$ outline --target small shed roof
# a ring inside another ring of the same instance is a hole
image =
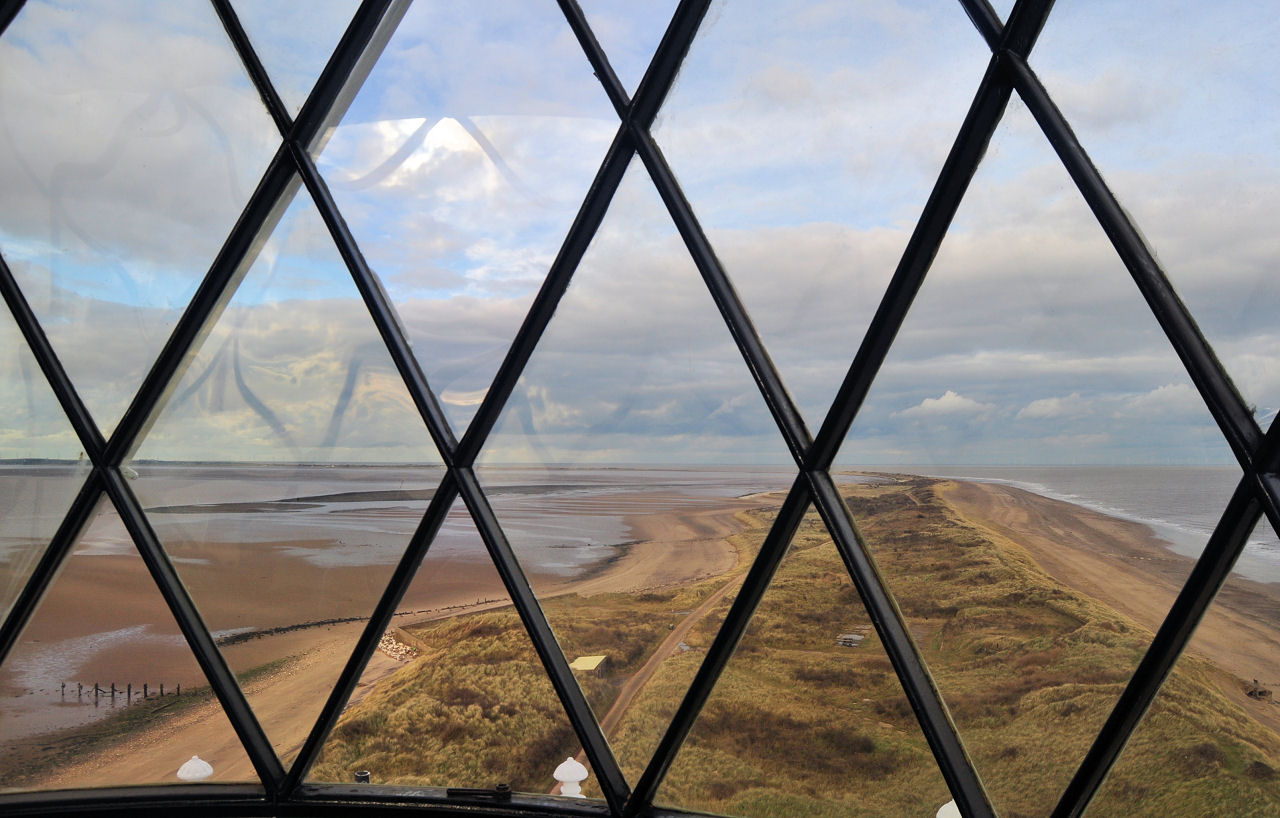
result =
[[[578,657],[570,664],[570,668],[574,670],[593,671],[598,669],[607,659],[607,655],[591,655]]]

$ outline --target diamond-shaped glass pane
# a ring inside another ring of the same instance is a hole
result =
[[[78,441],[19,330],[6,310],[0,310],[0,622],[5,618],[61,522],[90,468]]]
[[[816,513],[809,514],[800,529],[735,652],[663,782],[656,801],[666,805],[727,815],[756,816],[816,814],[851,814],[875,816],[931,815],[952,798],[837,550]],[[700,650],[671,661],[667,673],[675,673],[679,664],[697,664],[703,655]],[[639,706],[652,706],[655,688]]]
[[[285,104],[296,116],[359,5],[358,0],[312,0],[306,3],[281,3],[268,0],[235,0],[232,5],[256,52],[265,65],[273,85]]]
[[[220,646],[278,751],[287,760],[301,745],[439,482],[438,455],[352,281],[306,193],[295,198],[185,370],[131,462],[138,496],[209,627],[224,633]]]
[[[482,456],[479,474],[569,659],[578,661],[591,704],[610,729],[623,723],[627,705],[619,692],[631,679],[651,674],[650,657],[670,654],[680,640],[673,634],[720,612],[702,603],[738,587],[750,553],[759,548],[780,498],[757,493],[787,487],[795,470],[767,465],[786,461],[784,446],[712,300],[641,166],[629,169],[602,226],[545,333]],[[639,775],[660,736],[655,719],[617,751],[625,772]],[[607,669],[591,666],[588,657],[606,655]],[[666,701],[672,713],[679,698]],[[603,673],[608,684],[593,683]]]
[[[0,207],[0,247],[78,390],[105,434],[114,427],[251,194],[276,145],[275,131],[209,3],[82,3],[73,11],[45,2],[26,3],[0,41],[0,119],[5,122],[0,174],[5,192]]]
[[[180,783],[179,768],[196,755],[212,767],[209,782],[256,781],[258,777],[115,510],[105,500],[63,564],[0,671],[0,769],[4,774],[3,790],[62,789]]]
[[[909,238],[989,60],[989,52],[958,5],[927,10],[872,4],[803,3],[793,7],[722,3],[711,9],[654,128],[655,136],[809,425],[819,426]]]
[[[388,630],[309,776],[316,781],[352,781],[356,772],[368,771],[372,783],[420,786],[491,787],[501,782],[520,792],[546,795],[556,783],[551,774],[559,763],[579,750],[579,742],[465,507],[457,501],[432,545]]]
[[[1108,7],[1087,3],[1057,5],[1030,60],[1116,195],[1137,224],[1241,392],[1264,423],[1280,410],[1280,364],[1271,353],[1277,341],[1273,318],[1280,313],[1280,286],[1274,274],[1280,251],[1275,239],[1274,216],[1280,206],[1280,164],[1275,147],[1280,136],[1280,96],[1271,78],[1280,73],[1280,55],[1271,45],[1280,35],[1280,20],[1251,4],[1236,2],[1207,5],[1181,0],[1163,0],[1157,3]]]
[[[1127,814],[1258,816],[1275,814],[1280,807],[1280,715],[1274,697],[1280,686],[1280,597],[1275,590],[1280,574],[1280,560],[1273,530],[1264,519],[1188,645],[1086,813],[1097,816]]]
[[[1042,815],[1051,810],[1180,589],[1239,477],[1228,448],[1130,277],[1023,107],[1013,101],[839,457],[840,466],[884,482],[857,489],[850,501],[856,520],[912,628],[998,811]],[[952,478],[909,477],[902,472]]]
[[[347,221],[398,308],[420,362],[456,430],[461,431],[472,417],[570,226],[619,123],[570,30],[553,6],[536,4],[415,2],[317,160]]]

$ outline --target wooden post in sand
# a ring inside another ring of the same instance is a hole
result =
[[[143,697],[145,700],[148,696],[148,684],[144,682],[143,687]]]
[[[159,687],[159,695],[163,697],[164,695],[164,687],[162,682]]]
[[[127,683],[127,699],[130,704],[132,703],[132,687],[131,683]]]

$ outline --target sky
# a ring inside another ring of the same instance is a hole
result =
[[[989,51],[959,5],[951,2],[715,2],[652,131],[811,430],[816,432],[891,276],[986,67]],[[0,250],[101,427],[113,428],[267,165],[279,139],[207,3],[31,2],[0,41]],[[314,154],[346,222],[386,290],[457,435],[466,429],[559,248],[619,124],[555,3],[417,3]],[[1023,104],[1014,98],[837,462],[842,466],[901,464],[1219,464],[1232,456],[1138,291]],[[1276,20],[1247,5],[1058,3],[1029,61],[1151,247],[1264,428],[1280,405],[1276,214],[1279,210]],[[634,162],[482,456],[484,463],[775,463],[789,460],[757,389],[642,165]],[[168,395],[136,453],[137,458],[346,462],[435,462],[438,458],[306,191],[295,189]],[[306,15],[274,2],[233,2],[289,108],[297,111],[355,3],[308,4]],[[6,313],[0,316],[0,457],[76,457],[79,447]],[[674,3],[582,2],[582,7],[625,86],[636,87]]]

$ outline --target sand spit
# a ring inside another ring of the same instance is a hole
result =
[[[1002,484],[948,481],[938,486],[938,493],[964,520],[1023,546],[1050,576],[1134,619],[1154,632],[1159,628],[1195,562],[1173,551],[1145,526]],[[1194,635],[1189,648],[1233,676],[1219,683],[1224,693],[1269,728],[1280,734],[1280,707],[1249,699],[1246,684],[1257,678],[1263,685],[1280,687],[1280,585],[1264,584],[1232,575]]]
[[[1026,549],[1050,576],[1155,630],[1191,568],[1191,561],[1173,552],[1145,526],[999,484],[946,481],[938,484],[937,495],[963,520]],[[229,629],[366,615],[391,568],[317,567],[269,545],[210,544],[189,546],[183,555],[199,561],[181,565],[182,575],[211,627]],[[771,493],[684,509],[676,496],[668,506],[680,512],[636,515],[625,519],[633,541],[583,576],[571,578],[550,574],[530,574],[530,580],[540,597],[569,593],[592,594],[672,587],[733,571],[739,557],[726,538],[742,529],[739,513],[780,503],[783,495]],[[247,669],[278,662],[245,684],[245,692],[286,763],[300,747],[362,626],[357,621],[296,630],[230,644],[224,654],[234,669]],[[146,748],[191,747],[192,751],[174,754],[173,769],[195,751],[214,765],[217,781],[256,780],[255,773],[225,719],[210,705],[191,708],[128,736],[129,754],[98,752],[41,779],[42,788],[83,787],[168,780]],[[1191,646],[1224,670],[1223,690],[1273,730],[1280,731],[1280,707],[1250,700],[1238,680],[1272,682],[1280,661],[1280,588],[1232,578]],[[48,643],[84,631],[82,599],[92,599],[114,628],[170,620],[139,559],[96,557],[93,571],[76,574],[69,565],[49,602],[51,614],[33,623],[34,636]],[[510,604],[493,568],[478,553],[475,559],[429,559],[402,602],[392,624],[402,626]],[[191,658],[160,642],[127,649],[98,651],[77,670],[84,679],[119,677],[122,668],[148,662],[173,666],[173,678],[186,688],[202,682]],[[352,699],[357,701],[402,663],[377,651]],[[230,576],[227,565],[252,564],[253,594],[246,600],[244,571]],[[606,496],[600,500],[602,511],[614,502]]]

